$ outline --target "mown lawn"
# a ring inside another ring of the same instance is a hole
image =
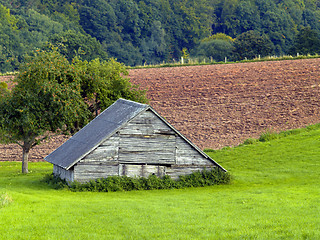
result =
[[[72,192],[65,190],[55,190],[40,182],[44,175],[51,172],[52,166],[47,163],[31,163],[29,167],[31,173],[27,175],[20,174],[21,163],[9,162],[0,162],[0,239],[7,239],[320,239],[320,129],[301,131],[298,135],[293,135],[263,143],[259,143],[207,153],[224,167],[229,170],[233,177],[232,184],[209,187],[172,190],[139,191],[110,193]]]

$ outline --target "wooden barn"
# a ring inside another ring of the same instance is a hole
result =
[[[225,171],[221,166],[212,159],[185,137],[171,125],[152,108],[148,105],[122,99],[120,99],[113,104],[58,148],[46,157],[45,160],[53,164],[53,173],[68,181],[75,181],[84,182],[94,179],[117,175],[118,176],[139,176],[148,177],[151,173],[160,176],[168,175],[175,179],[180,175],[185,175],[204,168],[208,168],[217,167]]]

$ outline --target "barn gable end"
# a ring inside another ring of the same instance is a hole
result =
[[[46,160],[54,164],[54,173],[69,181],[75,181],[84,182],[92,179],[103,178],[110,176],[139,176],[148,177],[151,173],[160,177],[168,175],[175,179],[180,175],[185,175],[204,168],[218,167],[225,171],[222,167],[203,152],[187,139],[164,119],[153,109],[149,106],[122,99],[120,99],[101,114],[84,128],[76,134],[78,139],[84,139],[87,137],[94,140],[91,145],[81,149],[84,144],[82,140],[80,148],[72,147],[79,151],[74,159],[68,160],[65,159],[59,160],[63,155],[61,151],[71,150],[64,148],[77,143],[77,139],[70,138],[67,142],[55,151],[46,157]],[[119,116],[113,116],[110,109],[117,115],[123,115],[126,117],[125,121]],[[90,131],[94,133],[98,133],[99,140],[90,135]],[[100,121],[104,122],[96,124],[95,121]],[[100,127],[97,129],[91,130],[94,127]],[[109,132],[103,136],[101,133]],[[66,143],[71,140],[72,144]],[[132,106],[130,109],[126,105]],[[71,156],[67,152],[66,156]],[[61,162],[66,163],[62,166]],[[104,128],[110,129],[107,131]]]

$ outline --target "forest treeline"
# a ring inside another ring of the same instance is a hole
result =
[[[112,57],[125,64],[131,66],[145,64],[153,64],[178,60],[181,56],[208,57],[220,62],[225,56],[234,60],[254,57],[258,55],[309,54],[320,53],[320,2],[316,0],[178,0],[1,0],[0,5],[0,72],[16,70],[26,55],[37,49],[44,49],[49,48],[53,45],[71,61],[76,55],[85,60],[90,60],[98,57],[102,59]]]

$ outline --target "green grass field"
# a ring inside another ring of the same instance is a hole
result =
[[[0,239],[7,239],[320,239],[320,128],[316,127],[312,130],[302,130],[297,134],[284,137],[267,142],[263,142],[207,153],[224,167],[229,170],[233,177],[232,184],[209,187],[172,190],[139,191],[106,193],[80,192],[72,192],[65,190],[53,190],[40,181],[44,175],[51,172],[52,166],[47,163],[31,163],[29,167],[31,173],[27,175],[20,174],[21,163],[11,162],[0,162]]]

